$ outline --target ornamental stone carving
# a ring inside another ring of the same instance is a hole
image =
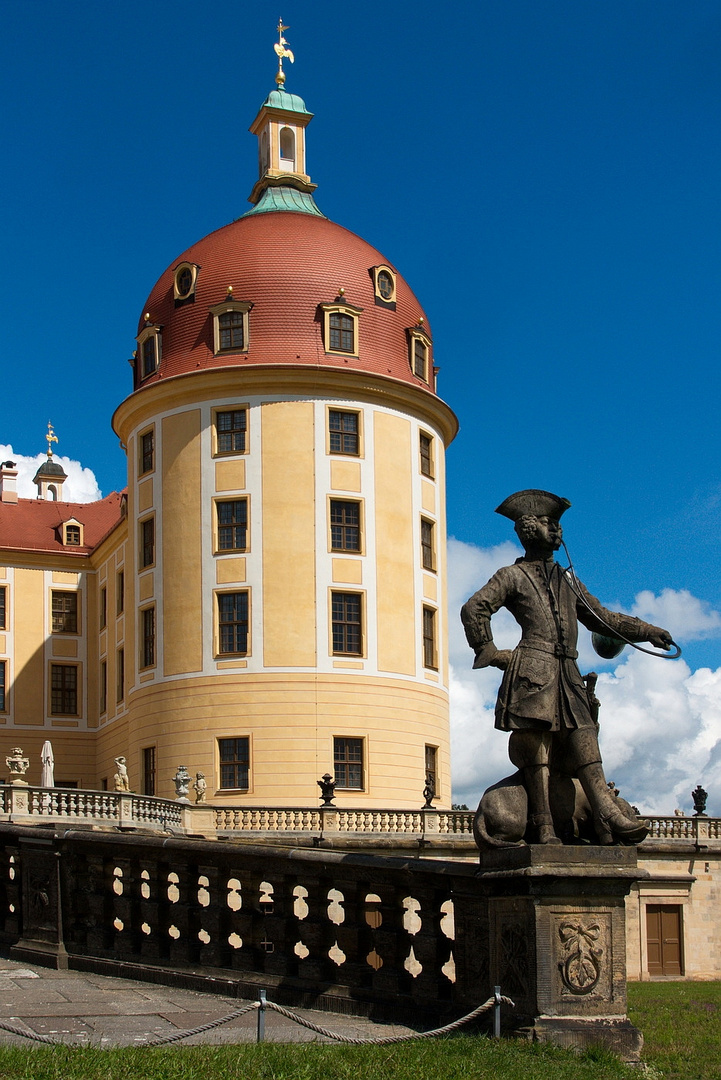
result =
[[[596,921],[585,924],[579,920],[575,921],[568,920],[561,923],[558,928],[561,947],[565,956],[559,963],[560,974],[565,987],[574,995],[586,995],[594,990],[599,981],[604,950],[602,946],[602,927]]]
[[[27,786],[27,781],[23,778],[29,767],[29,759],[25,757],[21,748],[17,747],[12,749],[10,753],[6,758],[6,765],[10,772],[10,784],[17,785]]]

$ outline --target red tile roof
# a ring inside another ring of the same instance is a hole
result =
[[[19,499],[18,504],[0,503],[0,550],[14,550],[63,553],[67,555],[88,555],[122,519],[121,504],[124,493],[113,492],[102,500],[90,503],[77,503],[43,500]],[[71,519],[76,520],[84,526],[84,547],[62,545],[61,525]]]
[[[389,263],[380,252],[353,233],[328,220],[300,213],[277,212],[242,218],[208,235],[176,258],[155,285],[140,315],[139,332],[144,328],[146,311],[152,323],[162,325],[162,358],[159,371],[142,381],[143,385],[186,372],[226,366],[299,364],[371,372],[398,379],[434,393],[410,368],[407,329],[417,326],[421,316],[427,333],[431,331],[421,305],[403,278],[397,274],[396,311],[376,305],[371,267]],[[359,357],[326,355],[318,305],[335,301],[340,287],[346,291],[343,300],[361,310],[359,328]],[[227,299],[227,286],[233,286],[232,299],[252,303],[248,352],[214,356],[213,329],[209,308]],[[173,287],[174,270],[185,261],[200,265],[194,302],[175,307]]]

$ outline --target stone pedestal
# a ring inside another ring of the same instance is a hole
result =
[[[603,1044],[627,1061],[638,1061],[643,1037],[626,1017],[626,973],[625,898],[633,882],[649,875],[638,870],[636,848],[532,845],[520,848],[499,849],[481,854],[481,879],[488,906],[490,981],[514,1000],[513,1024],[538,1040],[582,1049],[594,1044]]]

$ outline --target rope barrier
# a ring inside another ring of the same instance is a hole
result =
[[[497,987],[496,992],[481,1005],[457,1020],[441,1027],[424,1032],[385,1037],[356,1038],[342,1035],[307,1020],[298,1014],[274,1002],[267,1000],[263,991],[261,1000],[250,1003],[224,1016],[194,1028],[148,1039],[142,1045],[149,1047],[171,1044],[201,1034],[237,1019],[255,1010],[263,1012],[267,1009],[274,1011],[302,1027],[335,1041],[353,1045],[390,1045],[409,1041],[433,1038],[448,1035],[476,1019],[494,1006],[499,1017],[501,1003],[513,1008],[515,1003],[509,998],[500,994]],[[41,1034],[0,1019],[0,1029],[29,1040],[52,1045],[67,1045],[63,1039]],[[259,1036],[258,1041],[262,1041],[262,1027],[259,1023]],[[498,1021],[494,1026],[499,1030]]]

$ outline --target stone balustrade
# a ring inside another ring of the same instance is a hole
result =
[[[126,828],[208,837],[254,834],[261,838],[292,834],[301,842],[311,843],[333,836],[355,837],[359,840],[387,837],[402,846],[409,843],[422,846],[429,843],[474,852],[472,811],[432,809],[402,810],[354,808],[345,806],[284,808],[202,804],[196,806],[140,794],[0,784],[0,822],[23,824],[55,824]],[[721,841],[721,818],[684,816],[650,816],[650,831],[645,846],[671,841],[680,841],[703,846]]]

